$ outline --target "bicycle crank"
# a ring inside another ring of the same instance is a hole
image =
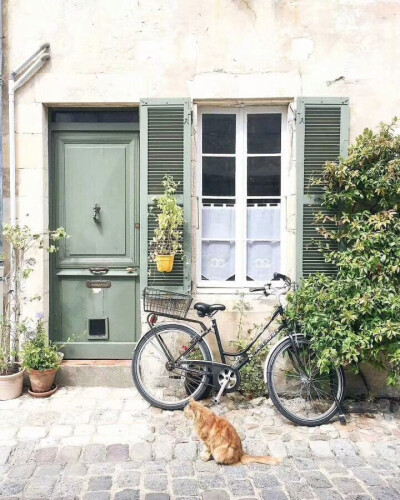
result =
[[[228,368],[223,368],[217,375],[217,380],[219,388],[217,395],[213,399],[214,404],[218,404],[223,393],[226,392],[226,393],[235,391],[240,384],[240,379],[239,372]]]

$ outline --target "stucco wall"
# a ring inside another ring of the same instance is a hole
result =
[[[255,98],[267,103],[272,99],[283,99],[286,104],[298,96],[350,96],[351,139],[366,126],[374,127],[381,121],[388,121],[397,113],[400,102],[398,83],[400,79],[400,3],[396,0],[338,0],[330,1],[300,0],[112,0],[34,0],[4,0],[4,21],[5,83],[11,72],[44,42],[51,44],[51,61],[16,94],[18,213],[20,222],[28,220],[36,229],[46,228],[48,220],[47,106],[137,104],[141,97],[190,97],[194,100],[230,98],[233,104]],[[41,256],[32,281],[33,290],[44,295],[46,310],[48,299],[48,262],[46,256]],[[227,301],[230,311],[225,314],[225,331],[234,332],[235,319],[232,309],[237,297],[224,295],[216,298]],[[8,135],[4,133],[5,186],[5,218],[8,213]],[[266,314],[262,302],[254,301],[250,323],[257,322]],[[294,245],[290,244],[287,255],[288,269],[292,271]],[[288,201],[288,214],[294,216],[294,196]],[[3,103],[5,114],[4,130],[7,131],[7,100]],[[287,168],[292,168],[294,157],[289,155]],[[196,151],[193,151],[193,165],[196,169]],[[7,96],[7,82],[3,88]]]

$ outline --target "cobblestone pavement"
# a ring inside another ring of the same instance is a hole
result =
[[[397,403],[380,402],[380,412],[363,415],[349,415],[347,427],[335,423],[312,429],[296,427],[279,416],[267,399],[249,401],[225,398],[218,408],[238,429],[248,453],[280,456],[284,458],[279,467],[261,465],[222,467],[212,461],[205,463],[198,459],[199,444],[182,412],[165,412],[148,406],[133,389],[89,388],[63,388],[49,399],[38,400],[26,395],[16,400],[0,403],[0,494],[1,498],[116,500],[141,499],[151,500],[184,499],[222,500],[231,498],[244,499],[337,499],[362,500],[372,498],[379,500],[400,499],[400,416]]]

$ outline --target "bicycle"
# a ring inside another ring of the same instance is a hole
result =
[[[332,369],[329,373],[320,373],[317,354],[311,348],[310,340],[297,331],[291,331],[284,313],[281,297],[295,287],[289,277],[276,272],[273,279],[263,287],[251,288],[250,292],[263,292],[264,296],[276,295],[277,305],[271,317],[261,328],[255,337],[243,351],[235,353],[224,351],[215,315],[227,308],[221,304],[195,303],[194,308],[200,318],[209,317],[212,326],[206,327],[202,321],[186,317],[193,299],[188,295],[149,288],[144,289],[144,311],[149,312],[147,319],[150,329],[137,344],[132,361],[132,373],[134,382],[140,394],[152,405],[165,410],[178,410],[185,407],[190,397],[199,400],[208,397],[213,389],[216,393],[213,403],[219,403],[222,394],[237,391],[240,387],[240,370],[264,350],[268,344],[282,332],[286,334],[273,348],[265,361],[264,378],[271,400],[282,415],[296,424],[311,427],[328,423],[337,412],[342,423],[346,421],[341,406],[346,385],[342,367]],[[205,338],[210,332],[214,333],[221,362],[215,362]],[[200,325],[201,333],[187,324],[175,323],[165,323],[155,326],[158,316],[182,320]],[[277,317],[281,317],[281,324],[264,341],[259,339]],[[254,345],[257,350],[248,354]],[[227,364],[227,358],[232,359],[231,364]]]

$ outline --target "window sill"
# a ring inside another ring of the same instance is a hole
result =
[[[265,286],[263,284],[259,284],[255,283],[250,286],[246,286],[242,287],[238,286],[230,286],[232,287],[224,286],[218,286],[218,285],[210,287],[211,286],[197,285],[196,288],[196,295],[213,295],[211,294],[220,295],[224,295],[235,296],[242,294],[256,298],[262,295],[261,292],[256,293],[254,292],[250,292],[249,288]]]

